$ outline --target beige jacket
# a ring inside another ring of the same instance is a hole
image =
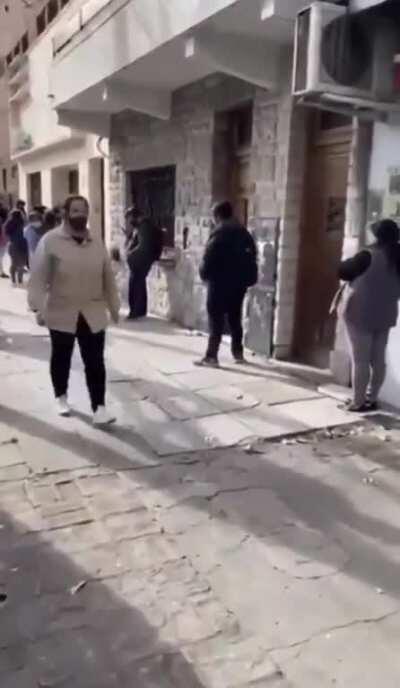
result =
[[[30,307],[42,315],[49,329],[71,333],[76,331],[79,314],[83,315],[92,331],[96,333],[106,328],[108,322],[107,309],[114,320],[118,319],[120,304],[116,283],[106,249],[100,240],[93,238],[89,234],[81,244],[77,243],[63,226],[46,234],[41,240],[37,248],[31,277],[28,289],[28,302]]]

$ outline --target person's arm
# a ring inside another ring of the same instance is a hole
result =
[[[339,278],[343,281],[350,282],[365,273],[370,266],[371,262],[371,255],[369,251],[365,250],[358,253],[354,256],[342,262],[339,268]]]
[[[47,248],[47,242],[43,240],[39,242],[32,267],[32,270],[28,286],[28,304],[31,309],[43,316],[51,274],[51,257]]]
[[[113,321],[117,323],[119,319],[120,301],[117,285],[109,257],[105,250],[104,257],[104,265],[103,269],[104,287],[105,299]]]
[[[199,271],[200,277],[202,281],[206,282],[215,277],[216,271],[216,266],[218,262],[219,246],[218,237],[214,235],[210,237],[207,243],[203,258],[200,265]]]

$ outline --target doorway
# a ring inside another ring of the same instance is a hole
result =
[[[146,169],[140,171],[128,172],[128,193],[130,196],[130,202],[136,205],[147,217],[151,217],[155,224],[164,231],[165,237],[164,244],[168,247],[174,247],[175,241],[175,184],[176,170],[175,166],[165,166],[165,167]]]
[[[329,368],[329,356],[334,344],[336,324],[335,319],[329,315],[330,304],[339,285],[338,268],[342,255],[343,246],[352,125],[351,119],[339,114],[327,112],[314,112],[310,119],[310,130],[308,160],[301,227],[294,350],[295,358],[304,363],[322,368]]]
[[[28,202],[30,210],[31,209],[42,205],[42,193],[41,172],[37,172],[29,174],[28,179],[28,189],[29,197]]]
[[[216,114],[215,118],[213,156],[213,195],[214,201],[231,200],[235,215],[238,221],[247,226],[250,200],[254,190],[251,173],[251,154],[253,119],[253,104],[249,102],[241,105],[234,109]]]

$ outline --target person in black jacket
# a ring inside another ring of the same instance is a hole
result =
[[[258,277],[256,245],[249,231],[235,220],[231,203],[226,201],[216,205],[214,209],[214,218],[216,227],[210,236],[200,268],[200,277],[207,285],[207,306],[210,334],[206,356],[195,365],[218,367],[218,354],[224,329],[225,317],[227,317],[232,339],[231,347],[233,357],[236,363],[244,363],[242,315],[243,303],[248,288],[256,284]]]
[[[139,209],[132,207],[125,212],[126,226],[126,240],[125,247],[128,266],[130,271],[129,288],[129,313],[126,320],[133,320],[147,316],[147,288],[146,279],[154,262],[161,257],[163,245],[163,233],[150,218],[146,218]]]

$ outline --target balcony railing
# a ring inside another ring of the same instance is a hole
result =
[[[77,34],[98,14],[108,5],[114,0],[87,0],[82,6],[60,30],[53,38],[53,55],[55,56],[62,52]]]

